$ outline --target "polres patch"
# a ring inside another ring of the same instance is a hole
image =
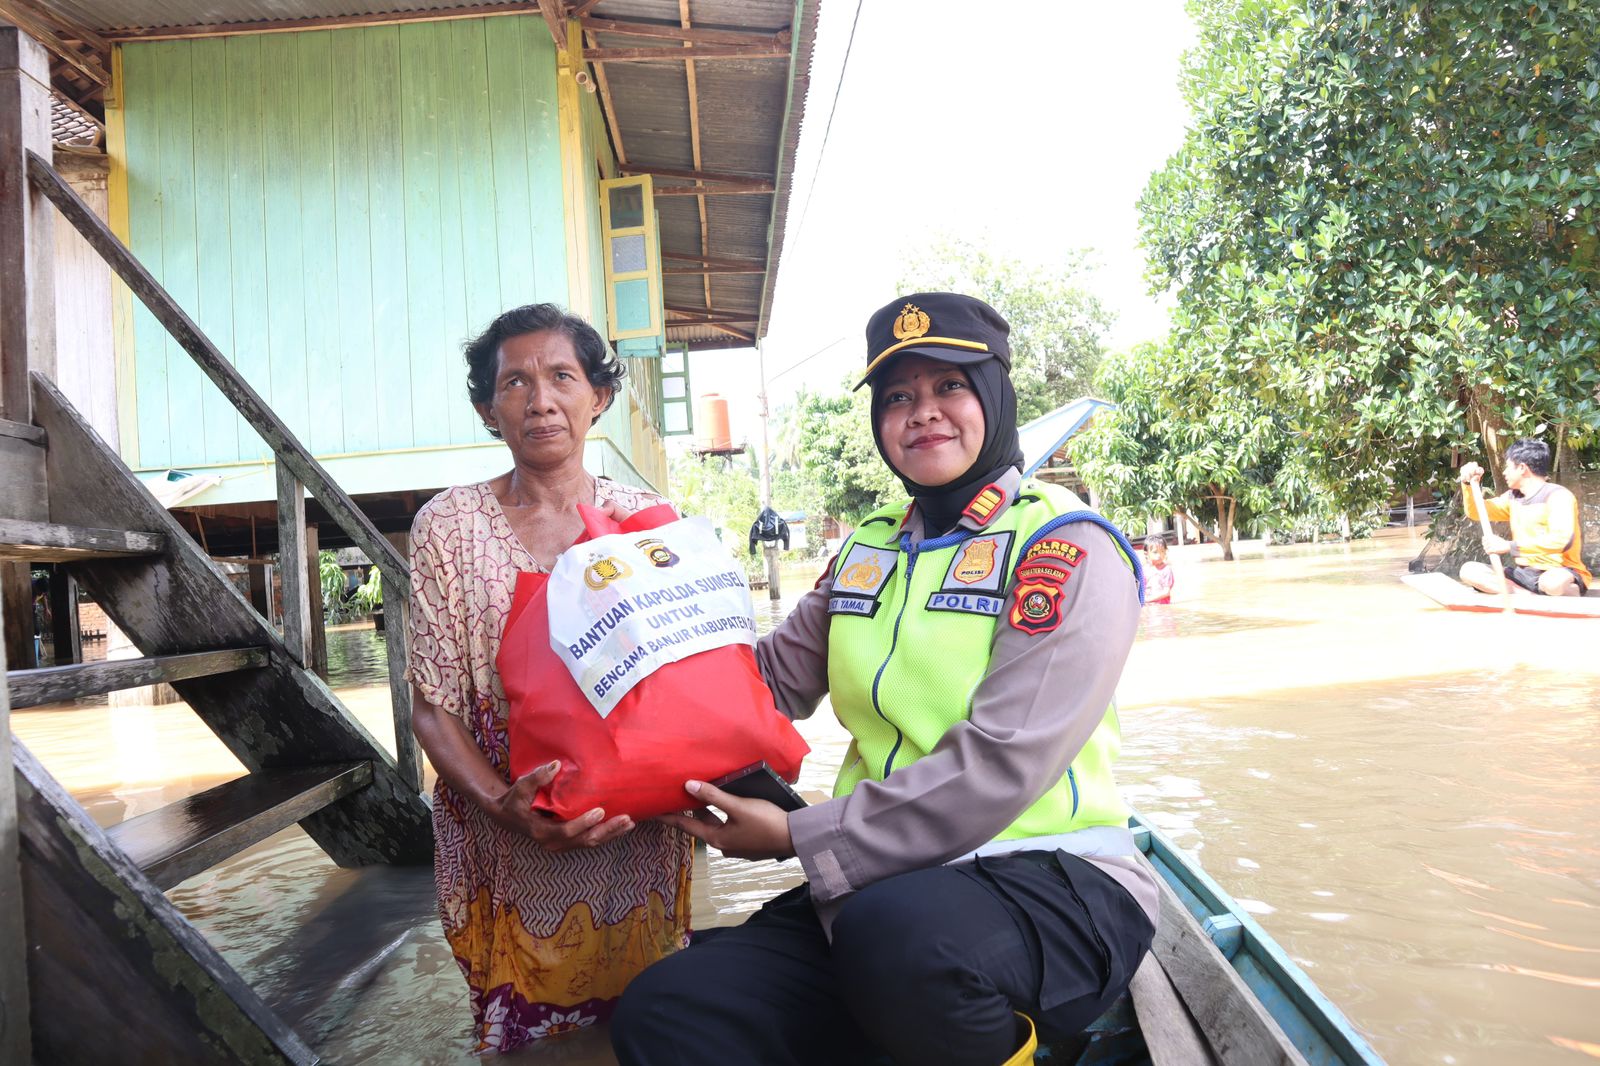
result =
[[[1014,590],[1009,620],[1013,627],[1031,636],[1057,629],[1063,619],[1061,600],[1063,593],[1061,584],[1049,581],[1025,581],[1019,580]]]

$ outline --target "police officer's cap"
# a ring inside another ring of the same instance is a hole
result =
[[[917,293],[898,298],[871,315],[866,330],[868,366],[856,389],[865,384],[894,357],[905,354],[920,354],[962,366],[997,358],[1008,373],[1010,368],[1009,324],[997,311],[981,300],[956,293]]]

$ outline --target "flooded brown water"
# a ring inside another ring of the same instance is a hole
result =
[[[1132,802],[1248,908],[1393,1064],[1580,1064],[1600,1059],[1600,621],[1446,613],[1396,580],[1419,545],[1402,531],[1351,545],[1245,548],[1234,564],[1214,560],[1215,549],[1176,549],[1177,603],[1149,608],[1119,693],[1126,741],[1118,776]],[[426,870],[338,870],[295,828],[170,892],[180,909],[334,1062],[469,1063],[465,991],[432,916]],[[164,706],[44,708],[14,713],[14,730],[102,824],[111,824],[238,775],[241,767],[182,704]],[[381,643],[368,629],[330,633],[335,690],[377,737],[391,736]],[[794,862],[749,864],[714,858],[702,879],[701,924],[736,920],[799,876]],[[801,787],[827,789],[844,749],[844,735],[825,709],[802,727],[814,748]],[[600,1064],[612,1061],[597,1036],[515,1057],[517,1061]]]

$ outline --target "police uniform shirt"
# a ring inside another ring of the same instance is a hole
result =
[[[1034,635],[1011,626],[1003,612],[995,627],[988,671],[972,695],[970,717],[949,729],[930,753],[879,782],[863,782],[850,794],[789,814],[789,829],[824,928],[848,894],[892,875],[946,863],[991,841],[1062,775],[1106,714],[1137,631],[1140,611],[1136,582],[1109,534],[1085,521],[1062,527],[1057,534],[1084,548],[1085,557],[1063,589],[1060,626]],[[804,595],[782,624],[757,643],[757,660],[779,708],[792,718],[808,718],[828,689],[828,593],[825,585]],[[1130,856],[1085,857],[1128,890],[1154,925],[1160,908],[1155,877]],[[997,515],[1013,504],[1022,478],[1015,467],[998,483],[1006,495]],[[920,516],[912,513],[903,528],[914,544],[923,540]],[[983,526],[968,516],[960,524],[977,532]],[[1008,607],[1016,580],[1009,577],[1006,591]]]

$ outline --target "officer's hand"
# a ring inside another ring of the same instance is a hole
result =
[[[486,811],[500,825],[530,837],[543,849],[555,852],[599,846],[633,829],[632,819],[624,815],[606,820],[604,809],[596,808],[567,822],[531,808],[537,790],[553,780],[560,767],[559,761],[552,761],[521,777],[504,791]]]
[[[1500,555],[1508,553],[1512,547],[1512,542],[1496,535],[1488,534],[1482,537],[1484,550],[1490,555]]]
[[[702,810],[687,814],[669,814],[660,816],[658,820],[682,830],[730,857],[748,859],[784,859],[795,855],[787,814],[776,805],[765,800],[734,796],[704,782],[688,781],[684,790],[700,802],[712,805],[726,815],[723,821],[710,811]]]
[[[1461,467],[1458,474],[1459,480],[1463,483],[1479,483],[1484,473],[1483,467],[1475,462],[1469,461]]]

